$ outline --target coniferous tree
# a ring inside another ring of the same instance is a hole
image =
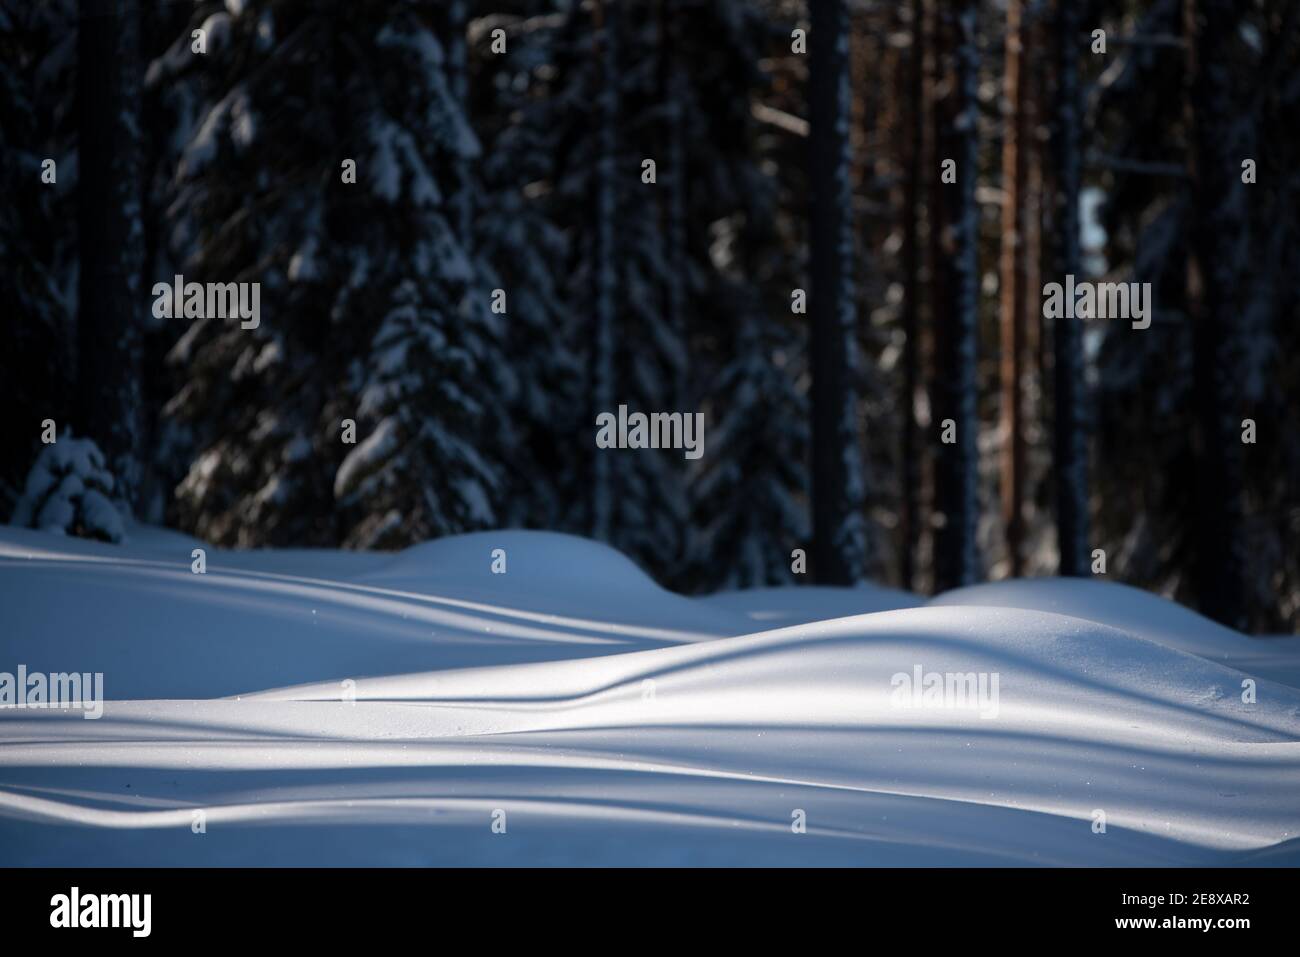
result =
[[[148,304],[143,288],[142,153],[140,114],[142,70],[140,50],[140,12],[137,4],[115,0],[91,0],[82,4],[77,36],[78,234],[80,269],[77,318],[77,419],[81,429],[101,446],[109,469],[117,478],[116,494],[129,509],[135,507],[141,478],[141,379],[142,339]]]
[[[733,358],[722,366],[715,378],[715,392],[720,397],[708,431],[708,453],[693,483],[698,530],[690,572],[695,587],[746,588],[794,582],[791,553],[806,542],[808,526],[803,498],[806,494],[803,460],[808,441],[806,398],[795,389],[791,367],[795,362],[799,345],[790,332],[764,312],[756,294],[739,282],[730,300],[738,323]]]
[[[496,102],[509,104],[508,117],[493,126],[485,168],[517,175],[521,190],[487,191],[485,243],[503,254],[489,254],[499,275],[518,274],[517,262],[550,260],[547,269],[572,278],[556,287],[555,315],[539,321],[536,338],[518,328],[524,317],[512,315],[511,328],[531,355],[514,364],[525,394],[534,387],[554,399],[517,417],[524,435],[550,436],[561,450],[572,446],[574,433],[589,435],[594,415],[626,403],[632,411],[706,410],[707,461],[689,467],[696,476],[708,473],[715,461],[711,438],[732,400],[718,385],[720,371],[732,361],[747,317],[788,309],[789,280],[784,276],[755,280],[742,263],[750,243],[738,237],[763,233],[765,249],[779,241],[771,225],[773,185],[758,170],[751,100],[763,78],[756,65],[769,29],[756,11],[713,0],[672,0],[671,5],[602,5],[547,14],[546,4],[522,4],[516,14],[490,20],[509,35],[508,56],[487,61],[496,74],[490,88]],[[730,557],[713,549],[714,535],[688,536],[690,512],[724,496],[687,493],[688,464],[680,451],[594,450],[593,470],[576,482],[564,477],[552,490],[557,499],[590,504],[585,530],[594,529],[665,579],[683,587],[697,588],[727,576]],[[570,426],[568,394],[553,387],[576,352],[588,361],[586,415]],[[753,280],[765,285],[752,310],[728,308]],[[548,480],[565,475],[568,457],[541,452]],[[799,352],[777,348],[782,374],[793,383]],[[530,251],[513,254],[526,224],[541,241]],[[786,409],[773,429],[790,430],[790,406],[783,398],[772,406]],[[788,542],[786,517],[773,514],[774,536]],[[767,345],[783,342],[781,329],[759,330]],[[562,314],[566,302],[582,321],[570,324]],[[646,159],[655,162],[653,182],[643,181]],[[797,479],[786,490],[800,495]],[[509,216],[492,211],[498,201]]]
[[[938,35],[943,38],[939,54],[944,62],[951,60],[946,98],[936,111],[936,148],[938,159],[955,161],[955,183],[939,185],[943,198],[937,228],[942,232],[938,252],[940,301],[935,311],[936,367],[933,385],[934,428],[952,427],[950,442],[940,440],[936,448],[935,509],[941,522],[936,537],[934,562],[936,591],[973,583],[979,575],[976,535],[978,512],[978,407],[976,402],[978,315],[978,212],[975,199],[978,155],[976,4],[971,0],[951,4],[938,4]]]
[[[1270,137],[1265,150],[1257,131],[1286,124],[1296,113],[1300,87],[1286,78],[1300,48],[1300,12],[1293,4],[1247,3],[1234,6],[1235,25],[1212,57],[1214,82],[1233,81],[1206,99],[1210,77],[1198,76],[1192,48],[1196,33],[1183,0],[1157,0],[1129,21],[1127,5],[1113,4],[1108,24],[1116,59],[1099,85],[1089,158],[1104,189],[1103,224],[1107,237],[1102,268],[1153,286],[1154,309],[1150,328],[1132,331],[1126,323],[1101,323],[1097,371],[1097,535],[1111,569],[1132,583],[1163,590],[1216,615],[1217,584],[1203,585],[1213,573],[1198,563],[1220,563],[1240,545],[1204,553],[1203,536],[1221,537],[1225,520],[1246,541],[1228,589],[1239,579],[1252,628],[1291,628],[1297,606],[1291,598],[1300,565],[1283,542],[1295,534],[1297,455],[1286,422],[1295,417],[1295,324],[1285,318],[1296,308],[1291,276],[1297,230],[1295,149],[1289,139]],[[1234,370],[1227,411],[1221,392],[1215,408],[1236,418],[1228,455],[1243,454],[1240,507],[1216,495],[1197,474],[1206,453],[1200,436],[1214,417],[1199,396],[1226,388],[1215,383],[1207,340],[1209,299],[1201,225],[1221,201],[1224,188],[1242,205],[1229,216],[1233,246],[1221,266],[1236,275],[1223,368]],[[1227,161],[1198,138],[1203,123],[1218,129],[1233,163],[1233,183],[1196,188],[1206,174],[1198,152]],[[1258,444],[1242,447],[1241,421],[1249,417],[1257,423]],[[1231,519],[1207,515],[1226,501]]]
[[[452,99],[466,115],[468,121],[470,74],[468,36],[469,0],[449,0],[443,5],[440,38],[445,49],[446,81]],[[473,248],[473,227],[476,185],[470,163],[463,157],[458,157],[451,163],[454,176],[454,189],[450,190],[450,205],[453,210],[453,226],[462,245],[469,251]]]
[[[907,138],[903,173],[901,266],[903,275],[903,304],[900,319],[903,335],[900,460],[901,464],[899,517],[900,541],[900,579],[904,588],[914,589],[917,577],[915,564],[920,527],[921,446],[917,427],[916,402],[921,380],[921,296],[924,280],[919,230],[922,208],[924,148],[925,37],[923,0],[912,0],[908,10],[910,41],[906,59],[905,76],[900,95],[905,97],[904,122]]]
[[[1028,154],[1032,146],[1028,138],[1027,111],[1029,83],[1027,72],[1026,29],[1020,0],[1007,0],[1003,85],[1004,103],[1002,159],[1002,229],[999,270],[1001,349],[1001,476],[1002,510],[1010,577],[1021,575],[1025,534],[1025,442],[1023,414],[1024,361],[1028,301],[1025,234],[1027,200]]]
[[[547,126],[539,135],[552,152],[552,174],[542,199],[548,219],[562,228],[571,257],[564,298],[590,316],[583,340],[587,354],[588,434],[594,435],[595,415],[626,405],[630,411],[667,411],[673,409],[675,387],[686,367],[686,347],[665,306],[665,291],[673,281],[666,254],[657,146],[663,139],[661,103],[656,99],[658,74],[656,36],[660,26],[654,6],[633,9],[618,3],[600,3],[587,12],[570,7],[549,25],[553,71],[544,94],[548,101],[532,113]],[[610,450],[591,444],[587,529],[632,555],[656,574],[667,575],[679,568],[685,551],[687,508],[684,483],[685,466],[680,450]],[[646,160],[656,160],[653,181]]]
[[[847,585],[863,578],[867,561],[861,453],[858,437],[856,392],[857,336],[853,288],[854,250],[851,217],[850,159],[849,27],[846,4],[842,0],[812,5],[809,50],[810,177],[811,201],[809,225],[811,258],[809,301],[812,387],[812,571],[819,582]]]
[[[689,184],[686,151],[687,126],[693,105],[685,60],[681,56],[689,8],[683,0],[659,0],[657,40],[659,45],[657,93],[663,104],[664,155],[662,164],[661,199],[665,265],[665,278],[663,296],[665,325],[684,341],[688,338],[687,305],[689,280],[687,262],[687,207]],[[690,372],[685,361],[673,370],[677,379],[671,386],[672,409],[684,409],[687,397],[686,382]]]
[[[619,60],[620,9],[617,0],[609,3],[599,0],[594,8],[596,28],[592,35],[599,48],[598,76],[601,86],[597,95],[596,131],[592,164],[595,190],[594,252],[591,261],[582,263],[576,275],[593,287],[594,324],[589,376],[592,417],[613,411],[616,404],[616,346],[619,288],[615,246],[619,160],[619,129],[621,64]],[[616,521],[615,510],[623,490],[618,485],[615,458],[606,450],[595,450],[591,506],[591,533],[600,540],[612,540]],[[580,71],[576,83],[591,71]]]
[[[506,429],[511,433],[511,467],[506,470],[501,519],[507,525],[587,533],[586,499],[591,478],[587,453],[573,455],[574,436],[588,434],[582,355],[584,347],[577,334],[583,317],[570,307],[565,280],[570,254],[568,236],[550,204],[556,169],[556,114],[567,108],[554,97],[546,75],[563,40],[562,32],[544,27],[546,6],[540,3],[514,19],[491,21],[505,32],[506,53],[491,53],[491,34],[480,35],[476,49],[485,76],[474,84],[476,129],[483,141],[482,185],[475,216],[475,252],[487,286],[502,290],[508,301],[503,346],[512,383],[507,395]]]
[[[166,524],[175,489],[188,470],[194,449],[192,433],[176,418],[167,414],[167,404],[176,389],[166,359],[183,331],[183,324],[153,315],[152,308],[145,313],[142,352],[142,384],[144,478],[139,491],[138,518],[150,524]],[[156,282],[171,283],[178,272],[168,240],[167,211],[171,199],[169,185],[188,131],[193,127],[200,104],[192,84],[164,84],[149,88],[147,82],[141,109],[143,132],[143,202],[145,290],[150,291]],[[151,63],[168,50],[194,11],[170,0],[148,0],[143,5],[141,44],[145,63]]]
[[[41,448],[42,422],[52,419],[60,436],[72,413],[73,316],[77,265],[71,201],[75,197],[76,175],[72,72],[75,67],[76,9],[71,3],[28,4],[0,4],[0,157],[0,190],[6,198],[0,210],[0,299],[4,304],[2,324],[9,348],[0,351],[0,381],[4,388],[8,410],[0,422],[0,515],[8,515]]]
[[[784,182],[770,171],[803,166],[784,162],[798,141],[787,130],[758,122],[750,105],[770,96],[769,79],[755,67],[769,49],[779,56],[790,56],[790,27],[784,22],[771,27],[754,10],[725,3],[676,0],[680,103],[674,109],[683,133],[689,188],[684,196],[687,231],[684,292],[690,325],[691,371],[706,423],[706,452],[689,471],[695,533],[682,586],[701,591],[719,587],[752,587],[793,581],[791,550],[808,547],[807,398],[799,383],[807,375],[803,334],[791,312],[791,289],[804,284],[801,264],[787,252],[782,215],[807,215],[802,182]]]
[[[389,545],[495,524],[500,466],[489,423],[505,390],[499,322],[453,223],[454,166],[479,156],[479,147],[447,82],[447,61],[425,4],[412,2],[384,6],[252,2],[197,21],[208,32],[208,54],[192,56],[188,29],[151,70],[152,83],[192,84],[204,105],[198,123],[189,131],[172,179],[172,243],[188,281],[260,281],[262,321],[255,330],[219,320],[198,320],[177,343],[170,358],[185,374],[171,410],[194,429],[198,452],[178,492],[182,522],[214,541]],[[344,444],[348,419],[356,424],[356,445]]]
[[[1108,567],[1131,581],[1177,585],[1190,557],[1190,526],[1195,510],[1191,484],[1182,478],[1192,472],[1190,394],[1193,385],[1186,273],[1191,209],[1185,181],[1187,144],[1182,111],[1169,105],[1185,102],[1186,54],[1184,46],[1136,43],[1115,48],[1118,62],[1108,83],[1099,89],[1095,109],[1088,117],[1093,177],[1105,184],[1100,220],[1107,239],[1103,255],[1082,256],[1081,268],[1091,281],[1105,275],[1151,283],[1154,300],[1150,327],[1135,331],[1126,323],[1100,323],[1096,399],[1096,491],[1104,506],[1097,511],[1096,546],[1105,549]],[[1181,0],[1158,0],[1125,28],[1136,39],[1182,36]],[[1153,431],[1131,412],[1137,407],[1153,410],[1166,427]],[[1184,600],[1197,600],[1185,590]]]
[[[1246,605],[1245,576],[1249,560],[1244,509],[1245,481],[1245,447],[1241,436],[1245,409],[1241,393],[1243,347],[1240,315],[1246,265],[1251,254],[1241,157],[1253,155],[1253,116],[1241,107],[1241,92],[1234,88],[1230,46],[1223,39],[1237,34],[1242,20],[1236,0],[1185,0],[1189,29],[1191,125],[1192,256],[1189,271],[1192,319],[1197,437],[1195,556],[1192,567],[1194,585],[1206,615],[1233,627],[1245,627]]]
[[[1083,341],[1078,317],[1064,311],[1054,321],[1053,463],[1060,575],[1084,575],[1088,569],[1089,518]],[[1081,182],[1083,105],[1079,71],[1080,22],[1078,5],[1067,0],[1058,0],[1055,17],[1057,65],[1052,151],[1056,189],[1055,216],[1057,282],[1068,275],[1083,276],[1079,211]]]

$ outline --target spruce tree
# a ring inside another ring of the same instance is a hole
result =
[[[210,319],[195,321],[170,354],[182,382],[170,409],[194,429],[198,452],[178,491],[182,523],[217,541],[308,544],[399,545],[435,534],[495,525],[501,454],[490,438],[497,404],[506,391],[500,354],[501,326],[453,216],[456,168],[479,158],[479,145],[448,82],[446,57],[425,3],[407,2],[383,6],[254,2],[188,24],[207,31],[208,51],[194,56],[188,29],[150,71],[153,84],[191,84],[204,108],[187,136],[172,178],[172,244],[187,281],[260,281],[263,319],[257,330]],[[355,421],[357,445],[344,444],[346,421]]]
[[[0,156],[0,188],[6,199],[0,206],[0,300],[5,304],[3,324],[9,348],[0,351],[0,381],[4,386],[9,410],[0,420],[0,495],[0,514],[7,515],[24,487],[27,474],[42,447],[42,422],[52,419],[60,436],[73,411],[74,312],[76,283],[75,214],[76,177],[73,78],[77,30],[75,5],[64,2],[44,4],[7,3],[0,6]]]

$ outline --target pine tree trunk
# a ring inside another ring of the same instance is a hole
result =
[[[923,25],[924,13],[922,0],[912,0],[910,7],[912,44],[907,61],[904,96],[906,103],[907,156],[903,180],[903,233],[901,255],[904,285],[902,321],[904,333],[901,449],[900,575],[903,588],[915,588],[915,552],[919,527],[920,448],[918,440],[915,406],[919,384],[920,360],[920,297],[922,282],[919,245],[920,187],[922,173],[924,130],[923,97],[925,45]]]
[[[830,0],[812,5],[809,78],[810,128],[810,188],[812,196],[810,223],[811,286],[808,303],[811,316],[813,574],[822,583],[847,584],[861,580],[865,573],[865,531],[862,504],[861,450],[857,441],[855,389],[856,353],[855,305],[852,285],[853,245],[851,217],[851,171],[849,134],[851,103],[848,66],[849,24],[845,0]]]
[[[1002,449],[1001,472],[1002,512],[1011,578],[1022,574],[1022,547],[1024,536],[1024,431],[1022,418],[1023,400],[1022,392],[1026,295],[1024,232],[1025,183],[1027,179],[1025,114],[1028,85],[1021,80],[1026,57],[1020,0],[1008,0],[1006,20],[1006,45],[1004,65],[1004,97],[1008,113],[1004,117],[1002,160],[1002,227],[1000,259],[1001,399],[1001,429]]]
[[[1042,49],[1043,33],[1040,18],[1031,18],[1024,31],[1025,65],[1021,83],[1029,85],[1022,103],[1024,135],[1020,147],[1025,157],[1025,193],[1023,201],[1022,238],[1022,260],[1025,279],[1023,376],[1022,381],[1022,400],[1032,409],[1041,402],[1043,359],[1042,311],[1041,302],[1043,256],[1042,229],[1044,216],[1043,141],[1040,132],[1040,96],[1046,81],[1043,56],[1033,53]],[[1026,498],[1033,502],[1036,493],[1032,485],[1033,478],[1026,464]],[[1021,406],[1027,433],[1032,433],[1031,416]]]
[[[1231,85],[1233,66],[1224,38],[1237,35],[1241,10],[1236,0],[1185,0],[1186,27],[1191,41],[1189,66],[1192,142],[1189,174],[1193,212],[1192,255],[1189,267],[1189,302],[1192,312],[1196,422],[1196,517],[1194,537],[1193,587],[1203,614],[1231,627],[1246,628],[1247,607],[1245,573],[1249,559],[1244,524],[1244,447],[1241,437],[1240,358],[1238,292],[1242,288],[1249,254],[1240,154],[1232,128],[1240,121],[1241,104],[1234,101]]]
[[[595,324],[591,362],[592,424],[600,412],[617,412],[614,397],[615,356],[614,347],[618,288],[616,254],[616,177],[617,127],[619,109],[617,27],[618,0],[610,3],[597,2],[593,8],[598,48],[597,56],[603,80],[596,112],[600,126],[598,137],[599,154],[596,160],[595,249]],[[611,451],[596,448],[593,466],[591,530],[593,537],[607,542],[613,534],[614,481],[613,460]]]
[[[1084,410],[1086,400],[1080,319],[1060,314],[1054,324],[1054,393],[1053,450],[1060,575],[1081,576],[1088,572],[1089,532],[1087,437]],[[1079,207],[1081,176],[1081,144],[1082,100],[1078,70],[1080,25],[1078,5],[1070,0],[1058,0],[1056,23],[1058,67],[1053,136],[1053,160],[1056,189],[1055,229],[1057,281],[1064,282],[1066,275],[1080,276],[1082,267]]]
[[[939,343],[944,317],[950,314],[951,299],[946,282],[944,229],[948,219],[948,188],[938,174],[942,157],[946,151],[947,105],[944,95],[950,47],[939,0],[921,0],[924,10],[924,28],[926,40],[925,76],[923,94],[924,147],[923,166],[927,220],[925,267],[929,290],[929,307],[921,332],[921,374],[926,397],[927,431],[922,442],[925,523],[919,567],[929,567],[929,578],[922,584],[933,593],[937,577],[935,549],[941,516],[937,489],[939,465],[935,442],[938,427],[939,379]]]
[[[140,30],[138,5],[130,0],[86,0],[78,26],[76,103],[79,144],[78,217],[80,269],[77,328],[78,375],[77,392],[78,426],[101,447],[119,483],[118,493],[123,502],[134,509],[141,477],[141,358],[144,316],[150,304],[142,285],[144,235],[141,215]]]
[[[940,25],[956,62],[946,103],[936,111],[938,158],[956,160],[957,183],[937,187],[944,195],[940,259],[943,305],[936,310],[936,377],[933,402],[938,426],[950,418],[956,427],[955,442],[937,444],[935,508],[941,522],[935,541],[935,589],[940,591],[974,582],[979,574],[976,535],[978,512],[978,422],[976,365],[978,322],[978,211],[974,194],[978,171],[976,7],[974,0],[939,4]]]

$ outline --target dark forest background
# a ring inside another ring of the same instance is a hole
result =
[[[227,546],[390,548],[471,529],[526,525],[596,536],[627,552],[667,586],[687,591],[791,582],[880,580],[925,592],[1012,575],[1091,574],[1101,548],[1108,578],[1160,591],[1227,623],[1265,632],[1300,628],[1300,9],[1296,0],[813,0],[525,0],[486,2],[0,0],[0,312],[3,318],[0,516],[11,515],[42,447],[42,420],[95,440],[133,514]],[[594,415],[622,404],[639,411],[704,411],[706,453],[596,451]],[[1065,277],[1154,284],[1154,321],[1043,319],[1042,286]],[[151,287],[180,273],[190,282],[260,282],[262,323],[153,318]],[[808,549],[808,576],[791,574],[794,548]]]

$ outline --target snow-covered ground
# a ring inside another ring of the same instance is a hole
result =
[[[691,599],[662,590],[617,552],[581,539],[540,532],[481,533],[433,542],[395,554],[207,551],[207,573],[193,574],[190,538],[136,526],[123,547],[0,526],[0,673],[103,672],[106,704],[98,721],[78,710],[0,709],[0,864],[140,865],[261,864],[797,864],[886,865],[1005,864],[1150,865],[1300,862],[1300,638],[1249,639],[1151,595],[1106,582],[1045,580],[984,584],[929,600],[887,589],[773,588]],[[938,674],[947,692],[925,697],[925,677]],[[493,549],[505,549],[506,573],[493,573]]]

